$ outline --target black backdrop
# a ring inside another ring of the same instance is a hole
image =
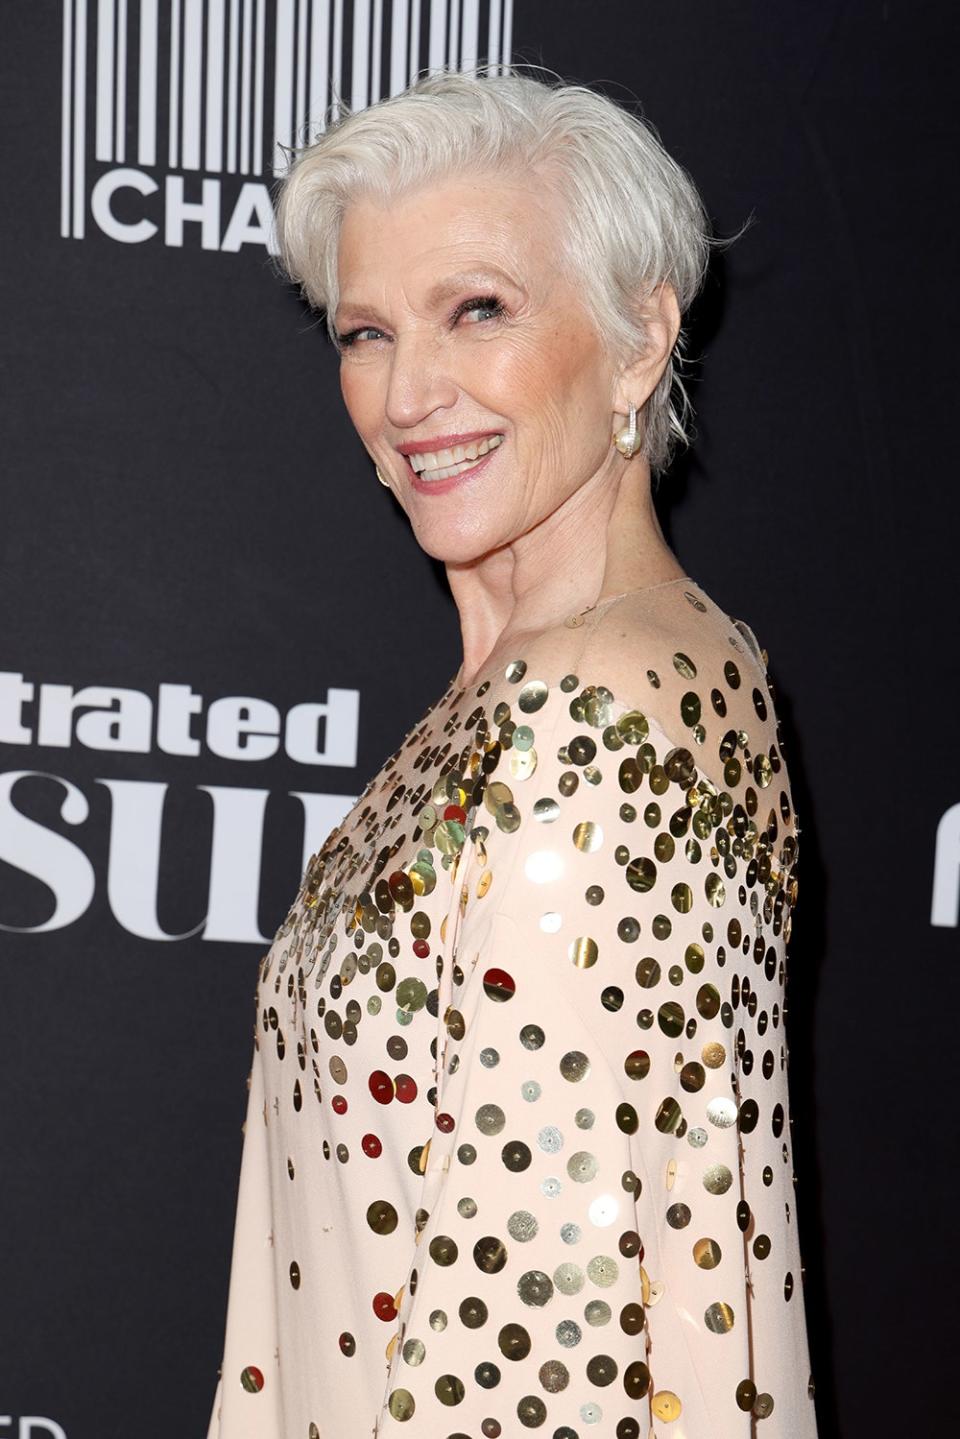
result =
[[[956,71],[957,9],[945,0],[793,3],[524,0],[463,5],[277,0],[2,0],[0,54],[4,214],[0,616],[0,942],[2,949],[0,1433],[32,1439],[205,1434],[221,1348],[258,958],[297,886],[304,844],[323,835],[459,664],[458,626],[440,570],[425,559],[370,467],[340,405],[335,359],[321,328],[271,272],[264,236],[273,136],[288,137],[336,71],[347,103],[387,92],[405,67],[510,54],[642,102],[670,150],[696,177],[719,231],[755,223],[715,268],[696,315],[698,445],[660,486],[661,521],[686,568],[728,612],[748,619],[769,652],[804,838],[790,984],[791,1076],[806,1294],[822,1436],[945,1432],[953,1424],[956,980],[958,831],[954,416]],[[398,701],[387,711],[376,700],[385,681]]]

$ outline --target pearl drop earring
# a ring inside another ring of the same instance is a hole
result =
[[[636,452],[639,447],[637,425],[637,410],[633,403],[629,401],[628,406],[629,413],[628,424],[614,433],[613,442],[618,451],[626,458],[631,458]]]

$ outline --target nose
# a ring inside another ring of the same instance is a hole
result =
[[[386,420],[397,429],[412,428],[436,411],[453,407],[458,399],[459,388],[448,367],[448,357],[426,328],[421,331],[411,327],[396,335],[392,349],[385,405]]]

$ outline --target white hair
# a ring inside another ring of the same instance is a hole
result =
[[[343,213],[355,198],[366,194],[385,204],[409,189],[471,171],[535,174],[558,189],[566,222],[560,238],[562,262],[580,291],[608,356],[625,363],[645,350],[647,331],[642,302],[664,281],[674,287],[682,320],[703,282],[713,240],[702,199],[687,172],[668,155],[651,124],[587,86],[539,79],[512,67],[502,74],[445,70],[421,76],[404,91],[356,112],[342,114],[311,143],[289,151],[288,171],[279,184],[277,231],[280,270],[314,307],[326,312],[327,330],[337,343],[333,318],[338,302],[337,252]],[[642,450],[655,474],[666,468],[676,444],[689,445],[690,403],[680,375],[686,332],[683,325],[662,377],[641,411]]]

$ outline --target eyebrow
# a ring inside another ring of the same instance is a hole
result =
[[[483,266],[457,273],[435,284],[427,294],[428,303],[435,303],[464,288],[486,282],[492,278],[499,282],[506,282],[514,288],[518,288],[516,281],[509,275],[495,266]]]
[[[433,307],[456,293],[473,286],[478,287],[493,282],[499,284],[505,283],[515,290],[520,290],[519,283],[506,272],[493,265],[483,265],[453,274],[433,285],[426,295],[427,306]],[[336,319],[342,311],[364,313],[376,318],[376,308],[347,298],[341,300],[336,312],[335,323],[338,329],[343,321]]]

